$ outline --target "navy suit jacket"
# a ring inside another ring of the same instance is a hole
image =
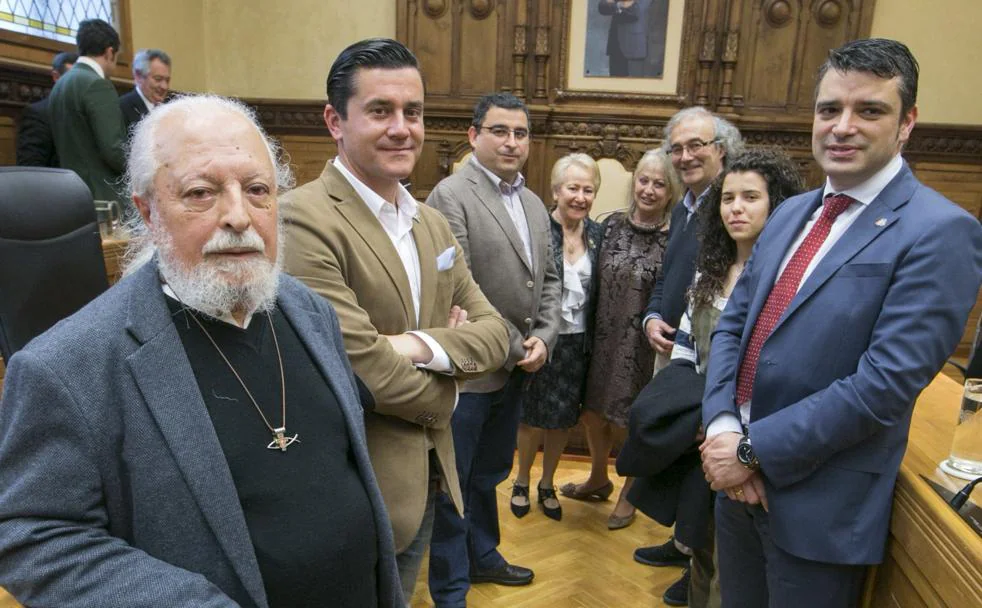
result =
[[[46,98],[24,107],[18,124],[16,148],[16,163],[21,166],[60,167],[51,130],[50,121],[48,114],[48,100]]]
[[[151,262],[13,355],[6,374],[0,417],[0,584],[27,606],[196,607],[267,606],[263,582],[236,488],[160,286],[155,263]],[[334,392],[346,422],[353,458],[371,502],[378,538],[378,606],[403,607],[390,524],[368,457],[362,411],[333,308],[324,300],[292,278],[282,274],[277,302]],[[332,517],[330,505],[323,505],[324,517]]]
[[[882,561],[889,523],[894,483],[905,449],[914,402],[956,347],[982,280],[982,229],[978,220],[917,180],[906,165],[845,232],[802,285],[762,348],[753,391],[749,435],[760,462],[770,508],[770,532],[776,545],[798,557],[831,563],[870,564]],[[774,283],[783,257],[821,201],[821,189],[786,200],[770,218],[715,330],[703,406],[703,421],[707,425],[722,412],[736,413],[735,378],[755,322]]]

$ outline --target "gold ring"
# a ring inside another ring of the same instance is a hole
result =
[[[743,496],[744,493],[742,489],[738,489],[733,493],[737,496]]]

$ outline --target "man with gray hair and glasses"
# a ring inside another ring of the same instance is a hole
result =
[[[740,133],[732,123],[698,106],[677,112],[666,125],[664,147],[670,154],[674,166],[687,189],[680,204],[675,206],[671,217],[669,238],[662,264],[647,306],[642,326],[650,344],[656,352],[656,371],[668,363],[674,341],[675,332],[686,306],[685,295],[694,277],[696,260],[699,248],[697,211],[709,187],[730,160],[742,153],[743,145]],[[689,557],[693,551],[673,538],[662,545],[638,548],[633,556],[637,562],[655,566],[682,566],[686,568],[681,578],[666,591],[665,598],[683,606],[689,601],[690,589],[700,595],[708,588],[714,569],[712,562],[693,563],[694,569],[691,574],[696,580],[690,585]]]
[[[119,103],[123,116],[127,133],[131,131],[133,125],[138,122],[155,107],[165,102],[170,87],[171,73],[171,60],[168,54],[158,49],[142,49],[134,57],[132,66],[135,85],[134,90],[119,97]]]
[[[0,412],[0,584],[25,606],[199,606],[203,607],[404,606],[396,568],[392,531],[368,456],[359,391],[347,359],[336,314],[328,302],[280,271],[279,197],[292,178],[248,107],[225,97],[182,97],[150,114],[133,132],[126,179],[142,223],[125,277],[107,292],[11,357]]]

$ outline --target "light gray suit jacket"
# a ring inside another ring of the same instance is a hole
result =
[[[526,354],[521,342],[532,336],[538,337],[547,345],[551,357],[560,326],[561,283],[553,261],[549,216],[541,199],[527,188],[521,189],[520,198],[529,227],[532,255],[531,265],[526,258],[524,246],[518,232],[501,199],[501,195],[484,172],[472,162],[466,162],[452,175],[440,181],[425,202],[443,213],[463,250],[471,273],[483,292],[509,325],[510,341],[509,355],[504,367],[484,379],[468,382],[462,390],[466,392],[490,392],[504,385],[511,370]]]
[[[169,607],[268,606],[261,575],[233,480],[157,278],[153,261],[32,342],[10,360],[0,410],[0,582],[25,606]],[[388,518],[369,462],[357,389],[344,351],[337,319],[329,304],[296,281],[283,274],[278,302],[336,395],[346,421],[354,457],[373,508],[378,538],[379,606],[403,606]],[[330,505],[324,505],[324,517],[331,517]]]

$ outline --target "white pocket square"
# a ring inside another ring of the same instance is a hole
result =
[[[455,260],[456,250],[454,246],[450,246],[436,257],[437,266],[437,270],[440,271],[448,270],[452,268]]]

